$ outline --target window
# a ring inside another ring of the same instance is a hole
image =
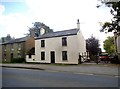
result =
[[[6,54],[4,54],[4,58],[6,58]]]
[[[18,54],[18,58],[21,58],[21,54],[19,52]]]
[[[14,55],[15,54],[11,53],[11,62],[13,62]]]
[[[45,52],[41,52],[41,60],[45,60]]]
[[[41,40],[41,47],[45,47],[45,40]]]
[[[13,44],[11,44],[11,50],[15,50],[13,48]]]
[[[67,60],[67,51],[62,51],[62,60]]]
[[[4,55],[4,62],[6,62],[6,57],[7,57],[5,53]]]
[[[62,46],[67,46],[67,39],[68,38],[64,37],[62,39]]]
[[[29,58],[31,58],[31,55],[29,53]]]
[[[18,43],[18,50],[21,50],[21,45],[22,44]]]
[[[4,45],[4,51],[6,51],[6,45]]]

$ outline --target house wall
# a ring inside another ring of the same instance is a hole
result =
[[[117,39],[117,52],[120,53],[120,36],[118,36]]]
[[[117,51],[119,60],[120,62],[120,36],[118,36],[117,39]]]
[[[0,62],[2,62],[2,44],[0,44]]]
[[[6,62],[11,62],[11,53],[13,53],[13,58],[19,58],[18,55],[19,52],[21,56],[20,58],[25,58],[25,42],[21,42],[19,43],[13,43],[13,50],[11,50],[11,44],[4,44],[2,46],[2,58],[3,62],[5,62],[5,58],[6,58]],[[18,48],[18,44],[20,44],[20,49]],[[5,47],[4,46],[6,45],[6,50],[5,52]],[[6,53],[6,57],[4,56]]]
[[[29,58],[29,55],[26,55],[26,62],[33,62],[35,59],[35,55],[31,55],[31,58]]]
[[[31,49],[34,47],[35,49],[35,41],[34,37],[30,37],[28,38],[30,39],[26,40],[25,45],[26,51],[25,49],[26,52],[24,53],[26,53]]]
[[[51,51],[55,51],[55,63],[59,63],[70,64],[78,64],[79,53],[87,51],[85,49],[85,43],[83,38],[80,37],[82,36],[77,36],[82,34],[80,32],[78,35],[66,36],[64,37],[67,37],[67,46],[62,46],[62,37],[57,37],[44,39],[45,41],[45,47],[43,48],[41,48],[41,39],[35,40],[35,52],[36,58],[34,62],[49,63],[51,63],[51,57],[50,53]],[[69,60],[64,61],[66,60],[62,60],[62,51],[67,51],[68,59]],[[45,53],[45,60],[41,60],[41,51],[44,51]]]
[[[2,45],[2,54],[3,62],[11,62],[10,58],[11,56],[10,57],[11,52],[10,48],[10,44],[5,44],[5,45]],[[6,45],[6,49],[5,51],[5,46]],[[7,54],[6,55],[6,56],[3,55]]]
[[[78,42],[79,52],[82,53],[86,52],[86,42],[83,36],[81,31],[79,29],[79,32],[77,34],[78,38]]]
[[[13,51],[14,55],[14,58],[25,58],[25,42],[22,42],[18,43],[14,43],[14,53]],[[21,57],[18,56],[18,53],[20,53]],[[20,47],[18,47],[18,44],[20,44]]]

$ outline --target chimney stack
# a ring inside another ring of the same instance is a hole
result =
[[[78,18],[77,20],[77,29],[81,30],[80,29],[80,23]]]

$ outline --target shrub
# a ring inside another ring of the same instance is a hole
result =
[[[11,62],[14,63],[21,63],[25,62],[25,59],[23,58],[13,58]]]

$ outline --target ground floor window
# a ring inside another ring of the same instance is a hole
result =
[[[19,52],[18,54],[18,58],[21,58],[21,54]]]
[[[45,60],[45,52],[41,52],[41,60]]]
[[[6,59],[6,54],[4,54],[4,58]]]
[[[5,57],[4,62],[6,62],[6,58]]]
[[[62,60],[67,60],[67,51],[62,51]]]
[[[30,59],[31,57],[32,59],[31,54],[28,55]]]

